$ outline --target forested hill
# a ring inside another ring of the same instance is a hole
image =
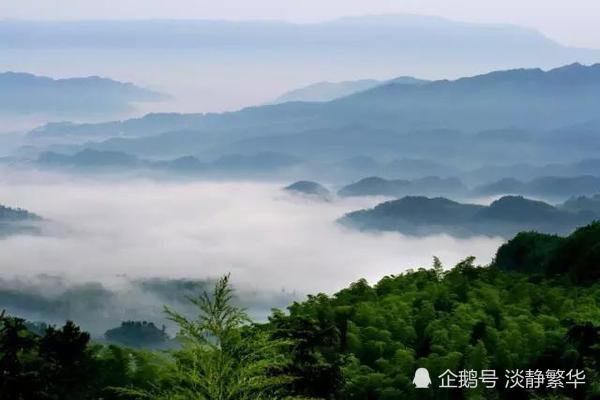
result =
[[[534,230],[545,233],[568,234],[579,226],[589,223],[599,217],[591,210],[571,210],[553,206],[544,202],[525,198],[520,196],[505,196],[486,206],[475,204],[461,203],[444,198],[430,198],[419,196],[408,196],[400,199],[384,202],[371,209],[364,209],[346,214],[340,221],[344,225],[362,230],[385,231],[394,231],[412,235],[447,234],[460,237],[468,237],[482,235],[510,238],[520,231]]]
[[[292,370],[302,376],[295,388],[303,394],[320,398],[369,399],[525,399],[536,398],[595,399],[600,393],[600,353],[597,345],[600,341],[600,252],[600,224],[596,223],[579,230],[567,238],[523,233],[500,249],[495,263],[486,268],[476,267],[470,258],[445,272],[436,259],[433,269],[421,269],[401,275],[386,277],[373,286],[361,280],[332,296],[319,295],[291,306],[288,315],[277,313],[270,319],[278,335],[303,343],[293,354],[294,362]],[[491,369],[499,371],[500,380],[496,390],[483,387],[453,391],[435,388],[424,397],[412,384],[413,373],[419,366],[428,368],[436,386],[436,377],[447,369],[454,371]],[[567,371],[576,367],[586,371],[586,384],[575,390],[570,384],[561,390],[507,390],[504,384],[504,371],[508,369],[535,370],[562,369]]]
[[[194,298],[200,316],[191,321],[169,309],[167,314],[181,326],[182,347],[169,357],[162,353],[91,344],[88,336],[71,323],[62,328],[49,328],[39,336],[29,331],[23,321],[10,317],[0,318],[0,366],[4,380],[0,380],[0,392],[9,399],[49,398],[72,399],[209,399],[205,391],[226,389],[234,395],[226,398],[381,400],[411,399],[496,399],[500,400],[551,399],[596,400],[600,394],[600,251],[600,223],[594,223],[565,238],[523,233],[501,248],[491,266],[478,267],[470,257],[447,271],[436,258],[433,267],[385,277],[373,286],[363,279],[332,295],[319,294],[291,305],[287,312],[275,311],[267,324],[247,326],[244,312],[229,303],[232,294],[226,277],[218,282],[213,293]],[[494,386],[475,377],[477,384],[468,388],[441,389],[439,376],[447,370],[457,374],[463,371],[494,371]],[[527,389],[511,386],[515,371],[543,376],[539,387]],[[427,368],[432,380],[430,389],[416,389],[412,381],[417,368]],[[548,385],[552,371],[562,371],[558,386]],[[257,385],[234,385],[240,379],[252,380]]]

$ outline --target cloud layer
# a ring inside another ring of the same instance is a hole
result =
[[[54,221],[52,235],[39,237],[17,236],[0,241],[0,262],[5,276],[18,275],[54,274],[78,281],[92,280],[109,281],[117,277],[213,278],[229,272],[239,286],[251,291],[295,291],[299,293],[332,292],[363,276],[373,282],[385,275],[399,273],[409,268],[430,265],[432,256],[437,255],[448,266],[470,255],[477,256],[480,263],[488,263],[501,240],[485,238],[461,240],[445,236],[413,238],[393,233],[369,234],[352,231],[337,225],[334,221],[346,212],[374,204],[378,199],[357,199],[329,202],[317,202],[291,196],[279,190],[282,185],[247,182],[206,182],[168,183],[139,180],[101,181],[67,179],[56,175],[18,176],[4,174],[0,195],[0,203],[25,208]]]

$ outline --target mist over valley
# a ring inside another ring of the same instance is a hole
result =
[[[36,320],[58,321],[77,316],[85,327],[97,333],[112,326],[119,318],[142,316],[161,322],[162,305],[167,301],[132,287],[131,281],[156,278],[168,280],[186,279],[207,282],[230,272],[242,299],[254,315],[264,318],[271,307],[283,307],[288,299],[296,299],[315,291],[332,292],[363,276],[374,281],[385,275],[398,273],[405,269],[430,264],[434,255],[451,265],[467,255],[476,255],[481,262],[487,263],[502,240],[498,238],[459,239],[444,235],[416,238],[393,233],[367,234],[345,228],[335,222],[345,213],[374,204],[381,198],[340,199],[332,202],[320,202],[286,193],[282,184],[245,181],[213,182],[168,182],[143,179],[113,178],[94,179],[52,173],[10,172],[4,171],[2,201],[35,211],[59,227],[44,235],[12,235],[0,240],[0,262],[3,266],[4,288],[13,286],[13,290],[28,295],[55,297],[73,287],[85,298],[86,285],[109,294],[110,301],[98,310],[105,317],[88,319],[83,310],[47,307],[35,311],[35,302],[20,310]],[[2,305],[10,311],[20,303],[10,303],[5,296]],[[14,286],[14,279],[31,283]],[[39,276],[57,277],[48,280]]]
[[[411,14],[353,16],[311,21],[168,19],[176,1],[162,4],[161,19],[126,18],[101,20],[4,18],[9,6],[0,6],[0,398],[25,400],[254,399],[362,400],[475,398],[505,400],[532,398],[591,399],[600,396],[598,350],[600,339],[600,49],[566,46],[568,35],[552,37],[521,24],[479,22],[465,14],[465,21]],[[500,378],[525,370],[538,375],[564,370],[566,377],[586,377],[589,384],[515,391],[507,384],[438,390],[436,378],[450,373],[498,372]],[[427,389],[416,386],[413,376],[424,370],[432,375]],[[190,18],[216,6],[190,4]],[[75,11],[99,4],[78,0]],[[158,6],[158,2],[146,1],[139,13]],[[546,3],[535,15],[552,11]],[[138,0],[118,4],[124,10]],[[277,3],[283,11],[291,2]]]

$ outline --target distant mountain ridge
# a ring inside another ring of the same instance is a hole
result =
[[[272,173],[296,166],[301,160],[286,154],[276,153],[260,153],[251,155],[237,154],[226,154],[208,162],[204,162],[193,156],[186,156],[169,160],[151,160],[143,159],[127,153],[116,151],[102,151],[91,149],[85,149],[73,154],[66,154],[49,151],[41,153],[35,162],[38,166],[54,168],[77,172],[100,172],[131,171],[140,169],[170,172],[187,175],[211,174],[226,175],[231,174],[235,176]]]
[[[139,83],[151,87],[156,84],[177,97],[177,101],[169,104],[168,110],[184,110],[171,107],[184,102],[187,112],[230,110],[271,101],[287,89],[318,81],[344,81],[365,78],[381,79],[400,75],[415,76],[427,79],[454,78],[483,73],[487,71],[537,67],[547,69],[575,62],[588,64],[600,61],[600,51],[565,46],[532,29],[508,24],[482,24],[451,20],[433,16],[400,14],[362,16],[315,23],[296,24],[278,21],[149,20],[73,21],[36,21],[8,20],[0,21],[0,52],[18,52],[22,67],[50,75],[64,64],[77,76],[96,74],[111,76],[115,69],[112,64],[118,63],[123,79],[144,70]],[[177,73],[184,64],[189,71],[198,71],[185,76]],[[44,52],[44,63],[40,64],[40,51]]]
[[[156,113],[150,113],[142,117],[116,121],[93,123],[51,122],[30,131],[28,135],[34,141],[46,138],[77,137],[89,140],[95,138],[98,140],[104,140],[116,137],[126,137],[124,138],[154,136],[166,132],[179,130],[184,131],[191,128],[201,114]]]
[[[0,115],[9,113],[26,115],[31,114],[47,114],[68,117],[74,117],[84,115],[98,115],[123,111],[131,107],[130,102],[148,102],[164,100],[166,96],[157,92],[139,87],[133,84],[120,82],[111,79],[94,76],[77,78],[57,79],[20,72],[5,72],[0,74]]]
[[[557,132],[561,128],[582,121],[596,121],[600,102],[600,64],[589,66],[574,64],[552,70],[528,69],[501,71],[450,81],[446,80],[417,85],[391,83],[333,101],[322,103],[301,103],[295,102],[248,108],[235,112],[216,114],[176,115],[153,115],[152,120],[161,128],[153,130],[155,136],[139,138],[117,138],[122,135],[133,136],[147,135],[150,116],[136,120],[118,121],[97,125],[68,125],[69,134],[83,133],[101,126],[105,134],[117,137],[103,143],[89,144],[93,148],[128,152],[137,155],[162,156],[238,152],[275,152],[326,157],[337,156],[349,157],[357,154],[392,155],[391,149],[401,148],[415,158],[431,159],[459,155],[468,148],[477,149],[479,154],[498,152],[521,158],[521,154],[530,154],[532,148],[550,153],[555,152],[554,144],[577,152],[577,157],[581,158],[600,145],[600,135],[590,135],[585,127],[580,141],[572,141],[567,145],[556,138],[567,140],[570,132],[554,133],[551,140],[543,135],[534,135],[521,142],[502,140],[502,134],[473,136],[475,132],[509,126],[540,132]],[[37,135],[45,135],[47,127],[36,130]]]
[[[600,194],[596,194],[590,197],[582,196],[574,196],[570,198],[564,203],[562,204],[561,208],[574,212],[591,212],[595,214],[600,215]]]
[[[473,190],[476,195],[500,195],[513,194],[534,196],[555,197],[567,197],[583,195],[592,195],[600,192],[600,177],[587,175],[582,176],[562,177],[549,176],[537,178],[530,181],[525,182],[512,178],[505,178],[495,182],[477,187]]]
[[[170,20],[166,19],[107,21],[44,21],[4,20],[0,26],[0,38],[6,38],[27,29],[31,34],[17,37],[13,46],[88,47],[98,46],[127,48],[133,45],[140,47],[152,46],[159,48],[171,47],[184,48],[201,48],[208,45],[238,44],[256,43],[263,46],[268,45],[286,46],[292,43],[315,46],[315,38],[320,38],[323,42],[349,46],[365,43],[381,43],[383,39],[392,39],[391,47],[428,36],[438,39],[460,39],[469,44],[482,46],[492,44],[527,48],[533,45],[560,48],[559,44],[533,29],[509,24],[481,24],[458,21],[436,16],[405,14],[388,14],[347,17],[321,22],[300,24],[281,21],[256,20],[252,21],[217,20]],[[264,36],[265,30],[270,30],[272,35]],[[479,35],[468,36],[468,32]],[[423,48],[424,44],[420,43],[419,48]]]
[[[391,120],[398,121],[402,120],[404,124],[426,127],[428,117],[435,121],[429,128],[480,130],[504,126],[514,126],[526,128],[548,129],[577,121],[595,119],[593,111],[600,103],[600,64],[585,66],[577,63],[545,71],[538,69],[520,69],[500,71],[454,80],[441,80],[422,85],[407,85],[391,83],[329,103],[331,107],[355,109],[363,115],[372,115],[377,111]]]
[[[342,197],[367,196],[391,196],[398,197],[410,195],[439,195],[462,194],[466,193],[468,189],[458,178],[442,178],[435,176],[421,178],[412,180],[404,180],[400,179],[394,180],[388,180],[377,177],[364,178],[359,181],[349,185],[345,186],[338,191],[338,195]]]
[[[544,233],[569,233],[578,226],[593,222],[599,215],[587,211],[573,212],[552,206],[544,202],[527,199],[519,196],[506,196],[486,206],[460,203],[444,198],[409,197],[382,203],[371,209],[361,210],[347,214],[339,221],[348,226],[362,230],[393,231],[411,235],[447,234],[460,237],[483,236],[493,236],[510,237],[521,231],[538,231]]]
[[[362,79],[364,80],[335,82],[319,82],[295,89],[289,91],[276,98],[272,103],[275,104],[298,101],[311,102],[324,102],[329,101],[372,88],[382,84],[382,81],[371,79]]]
[[[287,92],[275,99],[272,103],[275,104],[297,101],[310,102],[325,102],[330,101],[347,96],[389,83],[396,83],[409,85],[413,84],[417,85],[426,83],[430,81],[409,77],[399,77],[387,81],[368,79],[354,81],[332,82],[320,82]]]

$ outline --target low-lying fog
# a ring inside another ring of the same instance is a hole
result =
[[[409,268],[431,265],[432,256],[437,255],[447,267],[472,254],[483,264],[490,261],[501,240],[488,238],[457,239],[446,236],[419,238],[406,237],[396,233],[370,234],[348,230],[334,221],[346,212],[376,204],[380,199],[347,199],[328,202],[313,201],[288,194],[281,190],[282,184],[247,182],[162,182],[146,180],[91,180],[43,174],[39,175],[2,173],[0,203],[9,206],[25,208],[55,222],[50,236],[15,236],[0,240],[0,263],[5,281],[18,276],[21,280],[41,274],[58,276],[69,282],[100,282],[106,287],[118,287],[122,279],[157,278],[213,278],[229,273],[241,293],[260,293],[264,298],[284,292],[293,297],[323,291],[331,293],[362,277],[374,282],[386,274],[397,274]]]

